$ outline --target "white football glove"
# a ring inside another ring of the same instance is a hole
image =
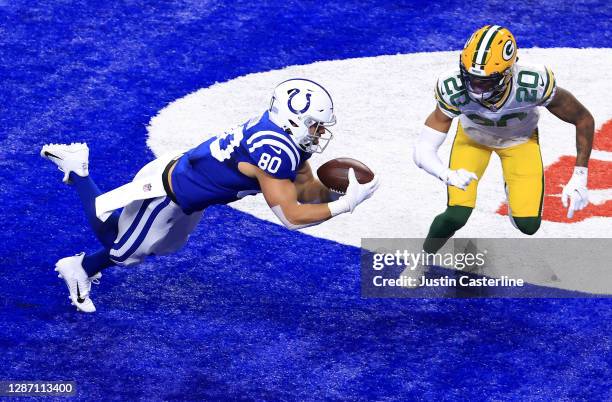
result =
[[[567,217],[569,219],[573,218],[574,212],[582,209],[587,206],[589,202],[587,184],[588,168],[584,167],[575,167],[572,177],[563,189],[561,198],[562,200],[563,207],[568,208]]]
[[[379,176],[374,176],[373,180],[367,183],[361,184],[357,181],[354,170],[351,168],[348,173],[349,184],[345,195],[341,196],[338,200],[328,203],[332,217],[345,212],[353,212],[358,205],[372,196],[375,191],[379,188],[380,184]]]
[[[442,175],[441,179],[447,184],[458,188],[462,190],[465,190],[472,180],[479,180],[475,173],[468,171],[464,169],[453,170],[447,169],[447,171]]]

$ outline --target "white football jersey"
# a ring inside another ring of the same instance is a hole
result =
[[[451,118],[458,117],[467,135],[478,143],[495,148],[505,148],[526,142],[532,135],[537,126],[539,118],[538,106],[546,106],[553,99],[556,89],[556,85],[553,73],[546,66],[523,66],[516,64],[513,67],[512,79],[500,100],[496,103],[485,106],[470,99],[459,71],[455,71],[440,78],[437,84],[435,94],[438,105],[442,112]]]

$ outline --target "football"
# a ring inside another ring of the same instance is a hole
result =
[[[370,182],[374,178],[374,174],[366,165],[359,161],[351,158],[337,158],[329,161],[320,166],[317,170],[317,175],[322,184],[331,190],[342,193],[346,192],[349,183],[348,176],[348,172],[350,168],[353,168],[358,182],[362,184]]]

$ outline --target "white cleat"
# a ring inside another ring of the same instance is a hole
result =
[[[72,303],[78,310],[89,313],[92,313],[96,311],[95,305],[89,297],[92,283],[96,283],[101,276],[100,272],[94,276],[89,278],[82,265],[84,253],[73,256],[64,258],[57,261],[55,270],[59,275],[57,276],[64,280],[69,290],[69,297]]]
[[[82,177],[89,176],[88,167],[89,149],[86,143],[72,143],[70,144],[47,144],[42,147],[40,154],[42,157],[48,159],[58,166],[58,169],[64,172],[63,182],[69,184],[70,184],[69,175],[72,172]]]

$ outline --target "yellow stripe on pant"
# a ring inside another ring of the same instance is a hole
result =
[[[461,124],[458,124],[456,136],[452,148],[449,166],[451,170],[463,169],[473,172],[481,179],[489,163],[491,152],[496,152],[501,160],[505,183],[508,187],[509,206],[513,217],[538,217],[541,213],[543,194],[543,168],[540,149],[538,142],[537,129],[532,137],[525,143],[502,149],[490,148],[475,142],[465,134]],[[465,191],[452,186],[448,186],[448,206],[462,206],[474,208],[476,202],[478,181],[472,181]]]

